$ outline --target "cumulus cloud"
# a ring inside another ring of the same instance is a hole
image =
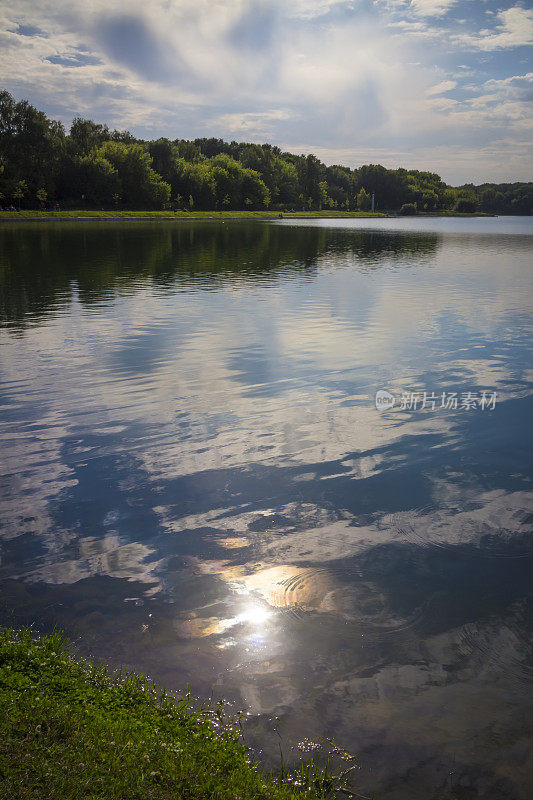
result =
[[[212,120],[213,126],[218,125],[223,132],[230,131],[234,134],[240,131],[244,136],[250,132],[256,135],[260,133],[266,136],[271,135],[274,129],[272,124],[278,121],[287,120],[293,116],[288,110],[274,109],[274,110],[262,112],[250,112],[222,114]]]
[[[485,51],[489,51],[533,45],[533,10],[521,7],[519,5],[497,12],[496,17],[498,21],[495,30],[482,30],[479,35],[462,35],[457,38],[463,45],[473,47]]]
[[[445,15],[450,8],[456,4],[457,0],[411,0],[410,6],[417,15],[424,16],[435,16],[439,17]]]
[[[450,80],[446,80],[441,82],[430,88],[427,92],[428,95],[437,95],[449,91],[453,89],[457,86],[457,82]]]

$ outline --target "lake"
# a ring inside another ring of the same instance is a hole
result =
[[[247,711],[246,738],[267,764],[293,760],[326,747],[328,738],[358,758],[355,787],[382,800],[469,798],[521,800],[533,796],[531,449],[531,331],[533,218],[414,218],[398,219],[154,222],[0,222],[0,535],[1,623],[63,629],[82,653],[145,671],[171,689],[187,687],[200,697],[223,696]]]

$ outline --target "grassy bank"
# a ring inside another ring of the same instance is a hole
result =
[[[43,211],[20,210],[22,211],[0,211],[0,219],[86,219],[184,219],[274,219],[279,217],[279,212],[259,211],[195,211],[191,212],[151,211],[107,211],[85,210]],[[313,211],[303,212],[283,212],[283,218],[347,218],[387,217],[386,213],[374,212]]]
[[[0,798],[12,800],[26,798],[34,800],[97,798],[112,800],[299,800],[335,797],[340,783],[326,770],[319,770],[312,762],[297,775],[265,775],[253,764],[239,734],[238,719],[226,719],[220,705],[206,709],[193,708],[189,697],[176,698],[157,689],[141,675],[113,675],[86,660],[73,658],[60,634],[36,639],[27,631],[0,630]]]
[[[198,211],[188,212],[180,211],[176,212],[166,211],[108,211],[84,210],[42,211],[22,210],[20,211],[0,211],[0,221],[14,219],[19,220],[52,219],[77,220],[81,219],[94,220],[142,220],[149,219],[164,220],[215,219],[275,219],[279,217],[279,212],[259,211]],[[394,213],[378,212],[364,212],[328,210],[318,211],[283,212],[283,219],[316,218],[383,218],[400,216]],[[425,217],[492,217],[496,215],[482,212],[472,213],[462,213],[451,211],[441,211],[437,212],[421,212],[414,216]]]

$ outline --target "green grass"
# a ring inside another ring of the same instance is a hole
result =
[[[495,217],[499,215],[481,211],[471,212],[459,212],[451,210],[441,210],[439,211],[425,211],[419,212],[414,216],[429,217],[464,217],[468,218],[475,217]]]
[[[204,218],[262,218],[278,218],[280,211],[194,211],[190,212],[156,211],[118,211],[76,210],[54,211],[40,211],[22,210],[20,211],[0,211],[0,219],[67,218],[126,219],[132,218],[177,219]],[[386,213],[374,212],[358,212],[330,211],[319,211],[283,212],[283,218],[316,217],[363,217],[385,217]]]
[[[74,210],[52,211],[22,210],[20,211],[0,211],[0,220],[15,219],[23,220],[34,219],[146,219],[176,220],[181,219],[274,219],[279,217],[279,211],[194,211],[190,212],[180,211],[136,211],[110,210],[106,211],[90,210]],[[392,213],[381,212],[325,210],[326,211],[305,211],[283,212],[283,218],[382,218],[396,215]],[[445,217],[490,217],[495,215],[483,212],[465,213],[444,210],[435,212],[419,212],[416,216]]]
[[[103,798],[107,800],[299,800],[337,797],[338,792],[355,797],[344,786],[346,774],[335,778],[329,770],[311,761],[296,773],[265,774],[253,763],[240,735],[239,717],[226,717],[222,704],[201,708],[192,706],[190,696],[176,697],[158,689],[144,677],[135,673],[114,675],[84,659],[73,657],[60,633],[36,639],[27,629],[19,632],[0,629],[0,793],[1,799],[64,800]]]

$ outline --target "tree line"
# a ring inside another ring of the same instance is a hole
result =
[[[374,194],[376,209],[409,213],[453,210],[466,213],[479,211],[502,214],[531,214],[533,206],[533,183],[494,184],[449,186],[435,173],[401,168],[393,170],[378,164],[369,164],[353,169],[339,165],[327,166],[314,155],[296,155],[269,144],[229,142],[215,138],[141,140],[126,131],[110,130],[107,126],[79,117],[75,118],[68,133],[60,122],[50,119],[26,101],[17,101],[6,91],[0,91],[0,207],[28,208],[51,207],[59,203],[66,208],[209,210],[370,210]]]

